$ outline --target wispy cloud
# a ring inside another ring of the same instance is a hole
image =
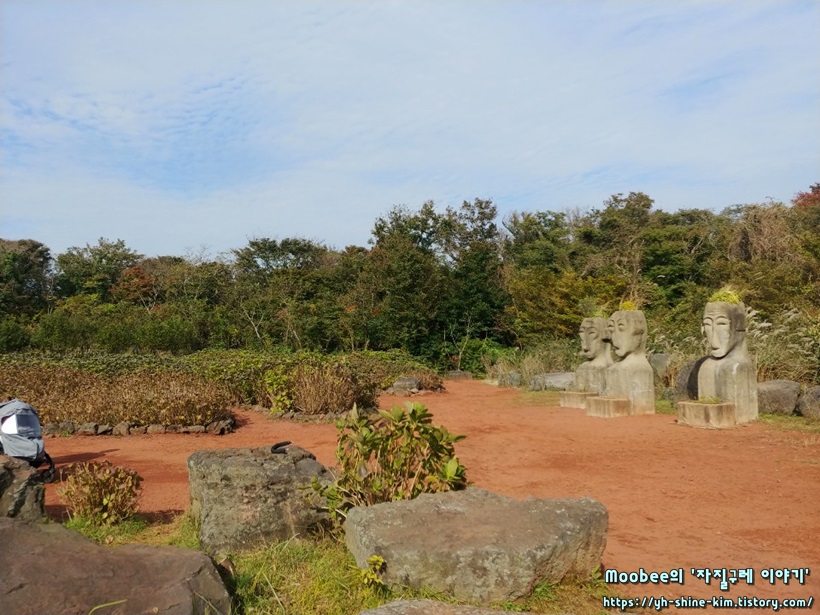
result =
[[[38,238],[58,252],[103,236],[120,237],[145,253],[180,253],[187,247],[209,244],[217,251],[240,246],[252,235],[309,235],[339,246],[365,242],[373,219],[398,202],[417,205],[431,197],[446,205],[477,197],[493,198],[503,211],[595,206],[614,192],[644,190],[663,208],[726,206],[773,196],[784,200],[815,181],[820,164],[819,6],[815,1],[696,2],[588,1],[323,2],[319,0],[270,2],[73,2],[5,0],[0,10],[0,236]]]

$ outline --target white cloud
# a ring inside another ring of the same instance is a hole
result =
[[[811,78],[820,68],[820,46],[814,32],[820,5],[802,2],[533,2],[523,1],[379,2],[341,1],[106,3],[5,0],[0,11],[0,235],[25,233],[59,250],[107,236],[123,237],[138,250],[151,253],[177,253],[206,242],[219,250],[241,246],[249,235],[304,235],[340,245],[365,242],[374,218],[398,202],[416,206],[430,197],[449,205],[477,197],[493,197],[503,211],[597,205],[613,192],[644,190],[663,208],[723,206],[771,197],[786,199],[815,181],[820,161],[820,86]]]

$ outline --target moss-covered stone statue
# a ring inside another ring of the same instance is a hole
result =
[[[735,403],[736,423],[744,423],[756,420],[758,415],[756,368],[748,350],[746,339],[746,307],[734,293],[724,291],[715,294],[705,307],[702,323],[702,332],[708,342],[709,354],[700,361],[697,378],[698,386],[698,399],[715,399]]]
[[[646,356],[647,323],[643,312],[639,310],[620,310],[612,314],[607,324],[609,339],[617,360],[607,369],[604,396],[612,398],[624,398],[629,400],[629,414],[650,414],[655,412],[654,372]]]

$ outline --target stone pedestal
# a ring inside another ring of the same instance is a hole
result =
[[[706,358],[701,365],[698,374],[698,396],[702,398],[715,397],[730,403],[734,406],[737,423],[745,423],[754,421],[758,419],[758,404],[756,372],[751,360],[738,360],[728,357],[720,360]]]
[[[632,415],[631,406],[629,399],[608,397],[593,396],[586,399],[586,412],[587,416],[606,418],[614,418]]]
[[[732,428],[738,424],[735,404],[727,402],[712,404],[690,401],[688,402],[678,402],[678,423],[703,428],[715,428],[719,429]]]
[[[639,356],[633,354],[622,361],[611,366],[607,375],[607,387],[605,393],[605,397],[625,398],[630,402],[630,415],[649,414],[655,414],[655,408],[654,373],[645,356]]]
[[[593,392],[573,391],[560,391],[560,407],[584,409],[587,407],[586,400],[591,397],[595,397],[599,395]]]

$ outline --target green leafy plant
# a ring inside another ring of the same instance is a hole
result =
[[[407,410],[398,407],[372,415],[366,415],[354,407],[349,416],[338,423],[339,443],[336,456],[342,469],[335,482],[330,485],[314,484],[314,489],[326,496],[332,518],[339,524],[352,506],[367,506],[382,502],[403,499],[411,499],[424,492],[437,492],[461,489],[467,485],[466,469],[455,456],[454,444],[464,438],[432,424],[432,416],[422,404],[407,404]]]
[[[360,570],[360,574],[362,582],[365,586],[381,589],[387,589],[380,575],[384,572],[386,565],[384,558],[378,555],[372,555],[368,560],[368,567]]]
[[[728,286],[723,288],[722,288],[714,293],[709,297],[709,302],[722,302],[736,305],[741,303],[741,298],[738,292]]]
[[[72,517],[83,519],[95,525],[109,525],[118,523],[133,516],[137,511],[142,479],[136,472],[124,467],[115,466],[108,461],[90,462],[75,464],[64,470],[63,483],[57,489],[58,497],[67,507]]]

